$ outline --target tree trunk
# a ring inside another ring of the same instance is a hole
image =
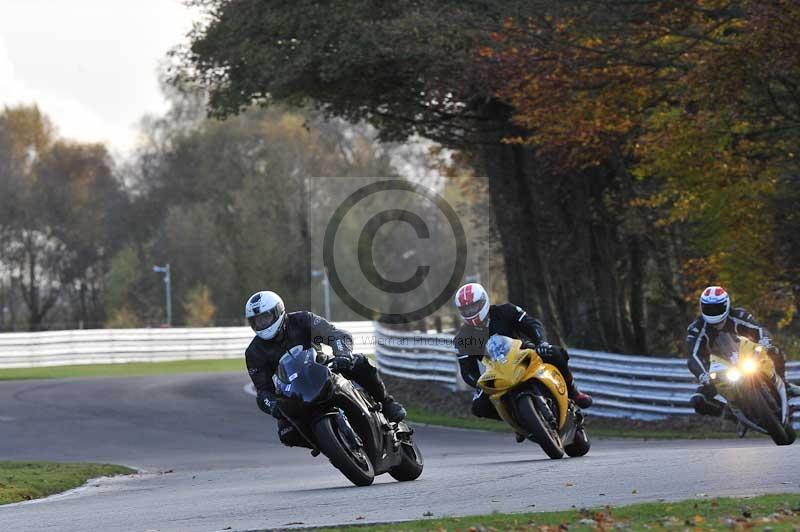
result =
[[[488,177],[492,208],[498,228],[505,265],[509,297],[510,301],[541,317],[547,329],[550,340],[555,343],[562,343],[560,323],[543,258],[540,253],[532,202],[533,195],[530,187],[534,156],[532,150],[527,146],[503,143],[501,139],[521,133],[519,129],[509,122],[509,108],[498,101],[489,101],[481,106],[481,112],[486,119],[481,136],[484,169]]]

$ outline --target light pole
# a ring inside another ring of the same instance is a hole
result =
[[[312,270],[312,277],[322,277],[322,284],[324,295],[324,312],[326,320],[331,321],[330,294],[330,285],[328,279],[326,270]]]
[[[154,266],[152,270],[156,273],[164,273],[164,279],[166,298],[166,322],[167,326],[171,326],[172,320],[171,288],[170,264],[168,263],[164,266]]]

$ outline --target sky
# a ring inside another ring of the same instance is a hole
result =
[[[106,142],[115,154],[124,155],[136,146],[138,120],[146,113],[163,113],[168,105],[159,88],[158,69],[169,49],[185,41],[196,14],[177,0],[0,0],[0,106],[34,102],[51,118],[62,137],[83,141]]]

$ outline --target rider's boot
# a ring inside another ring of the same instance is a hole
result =
[[[575,403],[579,408],[585,409],[591,407],[593,403],[593,400],[591,396],[587,394],[580,391],[574,381],[573,381],[569,387],[569,396]]]
[[[689,400],[690,403],[698,414],[716,417],[722,416],[725,408],[723,404],[715,398],[717,392],[715,387],[711,384],[707,384],[698,386],[696,393],[691,396]]]
[[[515,432],[515,438],[517,443],[521,443],[525,441],[526,440],[526,436],[517,432]]]
[[[387,419],[392,422],[397,422],[401,421],[405,418],[407,413],[402,404],[394,400],[393,396],[387,395],[382,402],[382,410]]]

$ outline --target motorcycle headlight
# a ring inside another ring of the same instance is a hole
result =
[[[745,359],[740,365],[742,373],[747,375],[755,373],[758,367],[756,361],[752,359]]]
[[[727,377],[729,381],[734,383],[741,379],[742,373],[736,368],[732,368],[727,371]]]

